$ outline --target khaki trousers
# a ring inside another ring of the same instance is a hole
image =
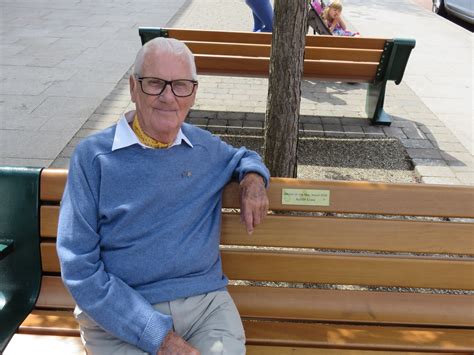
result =
[[[157,304],[153,307],[160,312],[172,316],[173,322],[173,330],[184,339],[200,351],[202,355],[236,355],[245,354],[245,337],[242,323],[234,302],[227,291],[217,291],[205,294]],[[88,355],[143,355],[148,353],[115,337],[101,328],[78,307],[75,308],[74,314],[80,326],[81,337]]]

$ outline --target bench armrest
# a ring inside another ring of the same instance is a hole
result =
[[[163,29],[158,27],[140,27],[139,30],[139,35],[141,39],[142,45],[143,45],[150,40],[157,37],[169,37],[167,29]]]
[[[410,55],[412,50],[415,46],[416,42],[414,39],[406,39],[394,38],[393,41],[393,45],[390,58],[388,65],[388,80],[393,80],[397,86],[401,83],[408,61]]]

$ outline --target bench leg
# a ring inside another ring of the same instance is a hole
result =
[[[383,125],[390,126],[392,121],[391,116],[386,113],[383,109],[384,102],[385,96],[386,85],[386,81],[382,81],[375,83],[370,83],[367,92],[366,107],[366,111],[369,117],[374,125]]]

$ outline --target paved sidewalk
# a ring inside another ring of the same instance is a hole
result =
[[[115,86],[129,68],[140,45],[137,33],[139,24],[165,25],[184,4],[185,0],[98,0],[73,1],[69,0],[0,0],[0,165],[48,166],[57,156]]]
[[[364,84],[352,85],[311,81],[304,81],[302,89],[301,117],[300,126],[302,137],[373,138],[397,138],[406,149],[407,157],[415,165],[415,172],[423,183],[474,184],[474,168],[473,157],[456,136],[445,125],[434,110],[406,80],[400,86],[389,83],[385,106],[387,112],[393,116],[394,121],[391,127],[375,127],[370,125],[364,112],[366,88]],[[190,115],[189,121],[218,133],[232,134],[236,132],[258,135],[262,133],[267,91],[267,79],[200,76],[200,87],[196,104]],[[194,0],[189,2],[170,24],[174,27],[232,30],[249,30],[252,26],[250,12],[243,1]],[[104,99],[99,101],[89,115],[70,137],[52,163],[53,167],[66,167],[73,149],[79,140],[88,135],[113,124],[121,113],[133,108],[129,98],[128,83],[128,72],[133,58],[123,65],[119,81]],[[354,12],[364,12],[365,21],[376,21],[378,12],[385,12],[383,4],[370,0],[346,0],[345,12],[354,28],[365,34]],[[136,27],[140,25],[161,25],[156,21],[148,22],[139,20],[123,34],[135,52],[139,43]],[[393,6],[393,2],[387,1],[392,17],[391,25],[397,21],[403,22],[412,13]],[[421,51],[420,56],[428,55],[429,51],[418,41],[414,53]],[[418,40],[418,33],[407,35],[401,29],[399,37],[413,37]],[[410,58],[406,77],[411,76],[412,65]],[[433,23],[444,20],[425,15]],[[52,160],[45,159],[43,166],[48,166]],[[410,0],[404,0],[408,4],[412,4]],[[16,141],[14,136],[9,142]],[[380,32],[379,37],[385,36]]]
[[[345,0],[346,5],[344,12],[361,33],[367,36],[392,38],[396,37],[415,38],[417,42],[416,47],[412,54],[403,80],[439,120],[443,122],[470,154],[474,154],[473,81],[473,37],[471,32],[435,14],[411,0],[386,0],[382,2],[377,0]]]

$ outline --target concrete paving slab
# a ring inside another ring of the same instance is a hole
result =
[[[61,131],[37,131],[15,130],[0,130],[0,147],[2,154],[1,158],[15,158],[19,161],[22,159],[31,159],[48,160],[52,161],[68,143],[72,134],[78,130],[63,130]]]
[[[127,0],[101,1],[25,0],[1,0],[0,17],[0,162],[7,164],[48,166],[56,157],[122,78],[129,68],[140,45],[137,32],[139,19],[143,19],[156,25],[165,25],[177,12],[186,0],[162,0],[158,7],[156,1],[136,0],[132,3]]]

